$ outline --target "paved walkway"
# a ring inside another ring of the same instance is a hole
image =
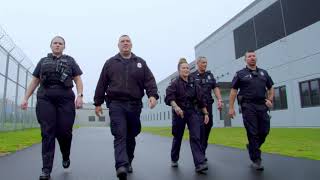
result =
[[[133,164],[134,172],[128,176],[128,180],[282,180],[286,179],[295,180],[320,180],[320,161],[316,161],[286,157],[277,155],[263,154],[265,168],[265,172],[257,172],[249,168],[249,163],[247,151],[213,145],[209,145],[208,149],[209,169],[208,173],[204,175],[199,175],[195,173],[189,144],[186,140],[182,146],[179,168],[175,169],[170,167],[170,156],[171,138],[167,138],[145,134],[141,134],[137,139],[137,147]],[[53,180],[117,180],[114,169],[113,146],[113,139],[109,128],[81,128],[75,130],[72,148],[71,163],[71,168],[64,170],[61,164],[61,156],[58,148],[57,148],[53,171],[51,175]],[[37,180],[41,169],[41,145],[38,144],[26,149],[7,156],[0,157],[0,180]]]

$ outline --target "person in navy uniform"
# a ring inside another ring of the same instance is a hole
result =
[[[201,140],[204,152],[206,155],[206,150],[208,145],[208,141],[213,124],[213,120],[212,105],[214,101],[212,97],[212,89],[217,99],[217,107],[219,111],[221,111],[223,107],[223,101],[221,95],[220,90],[212,73],[211,72],[206,70],[207,68],[207,58],[203,56],[199,56],[196,61],[197,65],[197,71],[196,71],[190,74],[195,79],[196,83],[200,85],[204,93],[205,101],[206,99],[207,108],[209,115],[209,121],[207,124],[203,124],[203,129],[202,136]],[[207,161],[207,157],[205,160]]]
[[[179,61],[178,66],[179,77],[170,83],[166,90],[165,104],[172,106],[172,130],[173,140],[171,152],[171,167],[177,167],[178,165],[179,156],[181,144],[186,124],[188,125],[189,132],[190,136],[190,144],[192,152],[196,172],[201,173],[207,170],[208,167],[205,161],[205,157],[200,140],[201,136],[201,127],[203,123],[207,124],[209,120],[208,112],[206,108],[206,104],[203,93],[201,90],[201,88],[189,74],[189,66],[185,58],[181,58]],[[199,114],[200,110],[204,115],[204,117]]]
[[[265,170],[262,164],[261,153],[260,148],[265,141],[270,129],[270,117],[267,112],[272,107],[272,103],[274,95],[273,82],[266,70],[257,67],[256,63],[257,59],[254,51],[248,51],[245,53],[246,67],[236,73],[232,81],[232,88],[230,94],[230,98],[229,115],[232,119],[235,116],[234,103],[237,95],[238,101],[241,107],[244,125],[246,129],[248,141],[247,147],[252,163],[252,167],[257,170]]]
[[[63,158],[62,166],[67,169],[70,165],[70,153],[72,138],[72,130],[75,118],[75,108],[81,108],[83,103],[83,84],[81,78],[82,71],[76,62],[71,56],[63,54],[63,50],[65,49],[65,40],[61,36],[57,36],[52,39],[50,46],[53,53],[50,53],[39,61],[33,73],[33,77],[28,87],[24,98],[21,105],[21,109],[27,109],[28,105],[28,100],[38,85],[40,84],[37,93],[36,115],[41,128],[42,144],[42,157],[43,165],[42,172],[39,179],[50,179],[50,174],[52,170],[55,150],[55,138],[57,138]],[[78,94],[75,101],[75,95],[72,89],[74,80]]]
[[[135,137],[140,133],[141,129],[140,115],[142,106],[142,99],[145,90],[148,97],[149,108],[155,107],[158,97],[158,91],[155,79],[152,73],[143,59],[131,52],[132,44],[130,37],[127,35],[123,35],[119,38],[118,45],[120,52],[106,61],[103,68],[95,91],[94,102],[96,115],[100,116],[102,113],[101,103],[102,105],[106,99],[107,106],[109,109],[110,123],[111,132],[114,137],[115,163],[116,172],[119,179],[127,179],[127,173],[132,173],[132,164],[136,142]]]

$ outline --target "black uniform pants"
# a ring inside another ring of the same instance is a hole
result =
[[[209,120],[208,124],[204,124],[203,122],[203,126],[201,135],[201,139],[202,147],[205,155],[208,144],[208,141],[210,134],[213,124],[213,118],[212,109],[212,105],[213,104],[209,103],[207,105],[207,110],[209,114]]]
[[[140,101],[111,101],[109,105],[109,114],[111,123],[110,124],[111,132],[114,137],[114,145],[115,167],[117,169],[122,166],[126,167],[131,163],[134,157],[134,152],[136,144],[135,138],[141,131],[141,127],[140,116],[142,105]]]
[[[258,161],[256,160],[261,160],[261,152],[260,148],[261,146],[265,141],[270,129],[270,118],[267,112],[268,110],[267,106],[263,104],[245,103],[244,102],[241,106],[242,110],[243,120],[245,128],[246,128],[247,136],[249,144],[248,150],[250,157],[250,159],[254,162]]]
[[[172,129],[173,140],[171,152],[171,160],[173,161],[177,161],[179,160],[179,156],[181,145],[182,140],[186,124],[187,124],[189,131],[189,135],[190,145],[192,153],[195,166],[197,167],[199,164],[204,163],[205,158],[202,147],[201,142],[201,132],[202,120],[198,113],[194,110],[187,110],[185,111],[184,112],[184,118],[181,118],[176,115],[174,111],[172,112],[173,114]]]
[[[63,159],[69,159],[72,137],[72,128],[74,123],[75,117],[75,104],[74,102],[75,96],[72,90],[73,89],[56,88],[52,89],[42,89],[38,91],[37,96],[36,115],[41,128],[42,144],[42,149],[43,171],[50,173],[52,170],[55,148],[55,138],[57,138],[59,144]]]

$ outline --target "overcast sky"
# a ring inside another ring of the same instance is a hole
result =
[[[66,41],[66,48],[64,53],[73,56],[80,66],[84,73],[82,77],[85,87],[84,91],[85,101],[92,101],[96,84],[102,67],[106,59],[118,53],[117,42],[120,35],[127,34],[131,37],[133,45],[133,52],[144,59],[154,74],[157,82],[162,80],[175,71],[177,62],[180,57],[186,57],[189,62],[193,61],[195,57],[194,52],[195,45],[215,31],[252,2],[253,0],[162,0],[155,1],[149,0],[92,0],[88,1],[74,0],[30,0],[26,1],[10,0],[0,2],[0,25],[36,66],[40,58],[46,56],[50,51],[49,45],[52,38],[56,35],[62,35]]]

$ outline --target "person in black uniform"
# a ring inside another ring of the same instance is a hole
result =
[[[212,89],[218,101],[217,104],[218,110],[221,111],[223,106],[223,103],[221,95],[220,90],[213,75],[210,71],[206,71],[207,65],[207,61],[206,57],[201,56],[197,58],[197,67],[198,67],[197,71],[196,71],[190,74],[201,87],[204,93],[204,96],[206,100],[207,108],[209,115],[209,122],[206,124],[204,124],[203,129],[202,136],[201,140],[204,152],[206,155],[206,150],[208,145],[208,141],[211,129],[212,129],[213,123],[212,105],[214,101],[212,97]],[[207,157],[205,160],[207,161]]]
[[[207,170],[208,167],[205,161],[205,156],[201,144],[201,127],[203,123],[207,124],[209,120],[208,113],[206,108],[206,104],[203,92],[202,93],[201,88],[189,74],[189,66],[185,58],[181,58],[178,64],[179,77],[170,83],[166,90],[165,104],[172,106],[172,130],[173,140],[171,152],[171,167],[177,167],[179,158],[180,149],[185,127],[186,123],[188,126],[190,137],[190,144],[192,152],[196,172],[201,173]],[[203,116],[198,113],[202,111],[204,115],[204,119],[202,120]]]
[[[64,168],[68,168],[70,165],[70,153],[72,137],[72,129],[75,118],[75,108],[81,108],[83,103],[82,97],[83,87],[81,76],[82,72],[75,60],[70,56],[63,54],[63,50],[65,49],[65,41],[61,36],[57,36],[52,39],[50,47],[51,47],[52,53],[50,53],[39,61],[33,73],[33,77],[28,87],[24,98],[21,105],[22,109],[27,109],[28,105],[28,100],[38,85],[40,84],[37,94],[36,115],[41,128],[42,144],[42,152],[43,168],[39,179],[49,179],[53,164],[55,148],[55,138],[57,138],[62,155],[63,160],[62,164]],[[72,89],[74,80],[78,94],[75,102],[75,94]]]
[[[270,128],[270,118],[267,112],[272,106],[272,102],[274,94],[273,82],[267,71],[256,66],[256,55],[254,51],[249,51],[245,53],[245,57],[247,66],[241,70],[236,73],[232,81],[232,88],[230,94],[230,100],[229,115],[232,119],[235,115],[234,104],[236,96],[238,97],[238,101],[240,105],[242,110],[242,114],[244,125],[246,129],[248,141],[247,147],[252,163],[252,167],[258,170],[263,170],[264,168],[262,164],[260,147],[264,142],[269,132]],[[238,94],[238,89],[240,90]]]
[[[140,115],[142,107],[142,99],[145,90],[148,97],[149,108],[155,107],[158,97],[158,91],[155,79],[152,73],[143,59],[131,52],[132,45],[130,37],[127,35],[123,35],[119,38],[118,45],[120,52],[106,61],[103,68],[95,91],[94,102],[96,115],[100,116],[102,113],[101,103],[102,105],[106,99],[107,106],[109,109],[110,123],[111,132],[114,138],[115,168],[119,179],[126,179],[128,172],[132,174],[132,166],[131,166],[134,156],[135,144],[136,146],[135,138],[141,131]]]

